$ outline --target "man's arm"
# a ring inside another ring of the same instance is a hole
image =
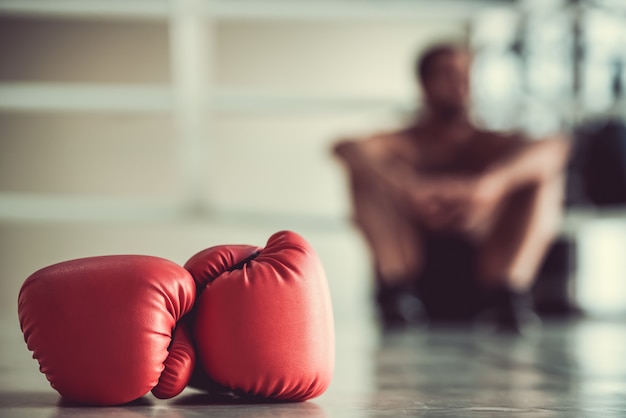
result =
[[[392,191],[401,198],[410,191],[418,190],[426,185],[428,179],[421,175],[418,170],[419,151],[414,143],[401,132],[391,133],[373,136],[362,140],[348,140],[340,142],[333,148],[334,154],[342,160],[355,176],[366,181],[375,183]]]
[[[522,187],[538,183],[561,175],[567,163],[571,146],[564,136],[555,136],[540,140],[526,142],[515,152],[501,160],[496,162],[489,167],[483,176],[487,182],[498,183],[504,193],[516,190]]]
[[[502,200],[512,193],[525,187],[548,182],[561,176],[567,163],[570,149],[569,143],[565,138],[556,136],[542,140],[526,142],[514,152],[494,163],[481,175],[473,179],[469,179],[462,192],[466,196],[459,199],[459,205],[462,214],[459,218],[459,229],[466,230],[479,229],[492,218],[494,212]]]
[[[334,154],[341,158],[352,172],[353,180],[368,187],[382,187],[394,197],[395,203],[430,227],[437,228],[449,224],[452,219],[458,216],[458,210],[448,204],[449,195],[455,196],[460,193],[455,189],[465,186],[454,180],[442,179],[421,174],[417,169],[418,149],[405,138],[398,136],[380,136],[358,141],[344,141],[334,147]]]

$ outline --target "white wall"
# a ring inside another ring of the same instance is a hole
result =
[[[386,107],[316,105],[311,108],[237,109],[207,112],[206,153],[203,168],[205,200],[222,213],[243,213],[245,221],[222,222],[214,219],[137,222],[46,220],[45,198],[39,209],[43,221],[0,219],[0,314],[6,318],[15,317],[17,290],[28,274],[48,264],[70,258],[111,253],[137,253],[158,255],[182,263],[188,256],[209,245],[228,242],[262,244],[271,232],[285,228],[297,229],[313,242],[326,264],[338,317],[348,318],[356,312],[367,312],[368,255],[358,234],[344,221],[349,209],[343,172],[328,150],[338,137],[358,135],[396,125],[402,116]],[[302,97],[381,98],[411,100],[414,96],[410,68],[415,51],[432,40],[464,35],[459,21],[426,23],[422,21],[237,21],[219,22],[215,25],[213,87],[223,91]],[[75,111],[53,112],[4,110],[0,112],[0,193],[34,193],[40,196],[150,197],[171,201],[182,198],[181,147],[170,112]],[[169,85],[170,77],[167,24],[163,21],[35,19],[0,16],[0,48],[4,53],[0,66],[0,82],[42,82]],[[275,215],[272,222],[255,218],[260,214]],[[338,220],[320,226],[315,219]]]

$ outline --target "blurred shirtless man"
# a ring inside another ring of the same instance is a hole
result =
[[[562,178],[569,151],[568,141],[561,136],[531,141],[518,134],[487,131],[473,125],[469,113],[469,76],[471,54],[466,48],[454,45],[441,45],[428,50],[417,62],[415,72],[423,90],[425,109],[414,124],[402,130],[377,135],[358,141],[343,141],[333,149],[350,172],[355,220],[371,248],[377,277],[377,301],[385,325],[407,324],[416,319],[417,303],[431,320],[456,320],[471,319],[485,312],[491,313],[496,326],[504,330],[519,331],[521,305],[534,280],[537,271],[558,227],[562,205]]]

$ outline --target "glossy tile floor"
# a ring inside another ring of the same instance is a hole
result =
[[[231,417],[390,417],[403,416],[436,417],[626,417],[626,322],[583,320],[566,323],[545,323],[540,332],[525,338],[490,335],[471,329],[445,328],[415,330],[383,334],[372,322],[364,321],[337,325],[337,367],[333,383],[326,393],[311,402],[285,404],[230,404],[213,400],[198,392],[187,390],[171,401],[160,401],[148,395],[135,404],[118,407],[94,408],[63,406],[57,394],[49,387],[26,348],[16,324],[5,320],[1,334],[0,417],[136,417],[179,418],[208,416]]]

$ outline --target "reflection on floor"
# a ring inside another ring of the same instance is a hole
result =
[[[337,367],[333,383],[328,391],[318,399],[303,403],[271,404],[238,404],[218,403],[199,392],[189,391],[170,401],[159,401],[149,395],[132,405],[107,408],[90,408],[63,406],[56,393],[50,388],[27,351],[15,324],[4,324],[1,334],[0,417],[92,417],[96,416],[178,418],[201,416],[238,417],[376,417],[380,416],[455,417],[626,417],[626,323],[582,320],[568,323],[546,323],[538,334],[524,338],[489,335],[470,329],[440,328],[381,334],[375,325],[364,321],[338,325]]]

